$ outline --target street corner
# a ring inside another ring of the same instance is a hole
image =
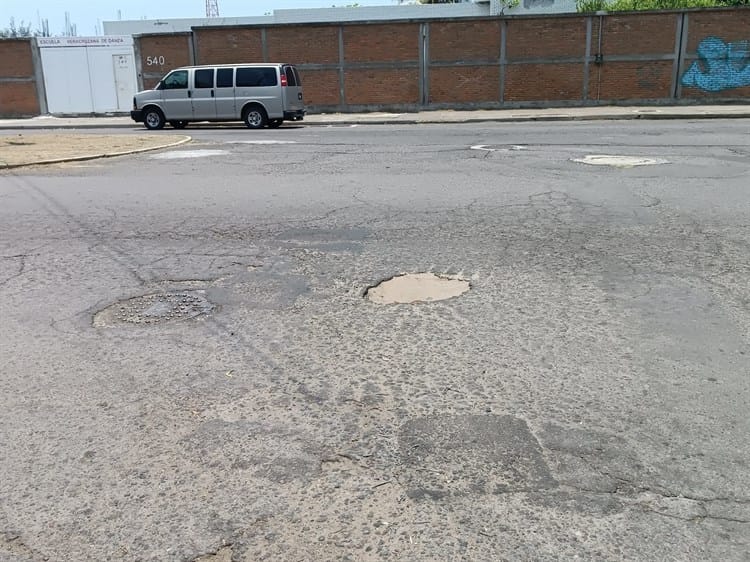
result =
[[[0,170],[36,165],[52,164],[112,157],[173,147],[190,142],[192,138],[186,135],[152,135],[73,133],[56,133],[15,132],[0,135]]]

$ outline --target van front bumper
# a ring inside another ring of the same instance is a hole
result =
[[[130,115],[133,120],[138,123],[140,123],[144,122],[143,115],[143,111],[141,110],[131,110]]]
[[[288,111],[284,111],[284,120],[291,121],[298,121],[303,120],[306,112],[303,108],[303,110]]]

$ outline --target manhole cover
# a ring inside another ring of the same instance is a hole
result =
[[[94,318],[94,325],[98,327],[107,326],[118,323],[135,324],[153,324],[186,320],[210,312],[214,307],[205,297],[202,291],[186,291],[184,292],[173,292],[145,295],[118,302],[97,313]]]
[[[418,273],[414,274],[405,274],[394,277],[368,289],[365,296],[374,303],[383,304],[431,302],[445,300],[461,295],[470,289],[470,283],[463,279],[452,276],[439,276],[432,273]]]
[[[663,159],[632,156],[610,155],[588,155],[582,158],[576,158],[572,161],[590,165],[626,168],[641,166],[664,164],[669,162]]]

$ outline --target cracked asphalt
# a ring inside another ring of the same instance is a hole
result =
[[[188,129],[194,142],[167,151],[0,173],[0,561],[114,561],[247,562],[259,560],[747,560],[750,556],[750,283],[750,130],[744,120],[307,127],[252,132],[239,127]],[[471,281],[470,292],[435,303],[380,305],[363,298],[367,288],[402,272],[447,274]],[[592,166],[572,161],[590,155],[636,156],[668,163],[630,168]]]

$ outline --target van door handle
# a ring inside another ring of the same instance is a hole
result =
[[[211,90],[211,97],[215,97],[215,93],[214,90]]]

